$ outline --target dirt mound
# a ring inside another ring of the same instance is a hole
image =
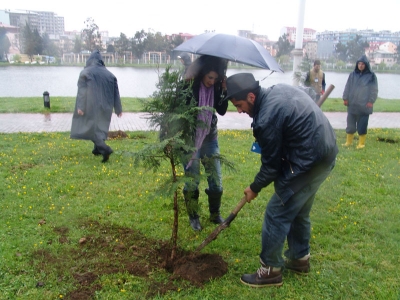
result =
[[[213,254],[199,254],[195,255],[191,254],[193,255],[184,256],[174,262],[173,273],[176,276],[180,277],[189,281],[193,284],[200,286],[208,281],[213,278],[218,278],[222,276],[227,273],[228,267],[227,263],[223,260],[221,256]]]
[[[169,242],[158,240],[149,239],[138,231],[130,228],[101,224],[97,222],[90,222],[82,225],[82,230],[88,234],[74,242],[68,236],[69,231],[67,227],[58,227],[53,230],[58,236],[56,240],[62,239],[68,242],[64,243],[65,251],[59,252],[55,255],[46,250],[35,251],[33,258],[39,272],[49,273],[59,270],[57,276],[61,281],[69,279],[74,281],[76,289],[65,295],[65,299],[92,299],[97,291],[102,288],[98,281],[101,276],[107,274],[128,273],[135,276],[147,278],[148,288],[144,295],[149,298],[160,295],[172,290],[178,290],[177,283],[181,287],[201,287],[210,280],[221,277],[227,272],[228,266],[221,256],[216,254],[204,254],[185,251],[177,248],[175,260],[171,261],[172,248]],[[165,270],[170,274],[167,281],[158,282],[152,274],[161,270]],[[47,283],[43,281],[39,285],[44,289]],[[53,241],[48,241],[49,245]]]
[[[120,130],[116,131],[109,131],[108,134],[108,139],[119,139],[128,138],[128,135],[123,131]]]

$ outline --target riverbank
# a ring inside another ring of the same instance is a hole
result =
[[[50,109],[44,107],[44,102],[42,97],[0,97],[0,113],[44,113],[42,114],[51,113],[73,113],[75,106],[75,97],[62,97],[50,95]],[[374,112],[400,112],[400,99],[396,100],[390,99],[384,99],[378,98],[374,106]],[[142,102],[148,98],[121,97],[124,112],[142,112]],[[328,98],[324,103],[321,108],[324,112],[346,112],[348,108],[343,105],[342,99],[338,98]],[[229,102],[228,111],[236,112],[236,108]]]

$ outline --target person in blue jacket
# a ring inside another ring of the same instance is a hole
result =
[[[377,98],[378,92],[378,84],[376,75],[371,70],[370,64],[366,56],[362,55],[356,62],[355,70],[349,75],[344,91],[343,96],[344,105],[347,106],[347,113],[346,142],[343,146],[348,147],[352,145],[355,132],[358,132],[359,138],[357,149],[361,149],[365,147],[369,117],[369,115],[373,113],[373,106]]]

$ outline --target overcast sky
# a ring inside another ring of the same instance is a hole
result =
[[[1,9],[17,9],[28,10],[51,11],[64,18],[65,24],[65,30],[81,30],[85,28],[84,21],[89,17],[93,18],[100,30],[108,30],[110,36],[119,36],[122,31],[129,38],[142,29],[146,31],[150,29],[163,34],[181,33],[200,34],[206,30],[232,34],[237,34],[237,30],[250,30],[257,34],[267,34],[270,40],[275,40],[279,38],[282,27],[297,27],[300,0],[247,0],[243,1],[227,0],[200,1],[180,0],[136,0],[132,1],[120,0],[105,1],[75,0],[66,1],[44,0],[14,0],[3,3]],[[400,24],[398,17],[400,10],[400,0],[381,0],[372,2],[361,0],[337,0],[333,1],[315,0],[305,0],[305,6],[304,27],[314,29],[319,32],[327,30],[331,31],[353,29],[361,30],[366,29],[373,29],[374,31],[387,30],[394,32],[400,31]]]

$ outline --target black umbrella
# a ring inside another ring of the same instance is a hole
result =
[[[174,49],[174,51],[188,52],[201,55],[210,55],[220,57],[235,62],[237,62],[252,66],[279,72],[284,72],[266,49],[262,47],[259,43],[249,39],[233,35],[218,33],[205,33],[194,37],[183,43]]]

